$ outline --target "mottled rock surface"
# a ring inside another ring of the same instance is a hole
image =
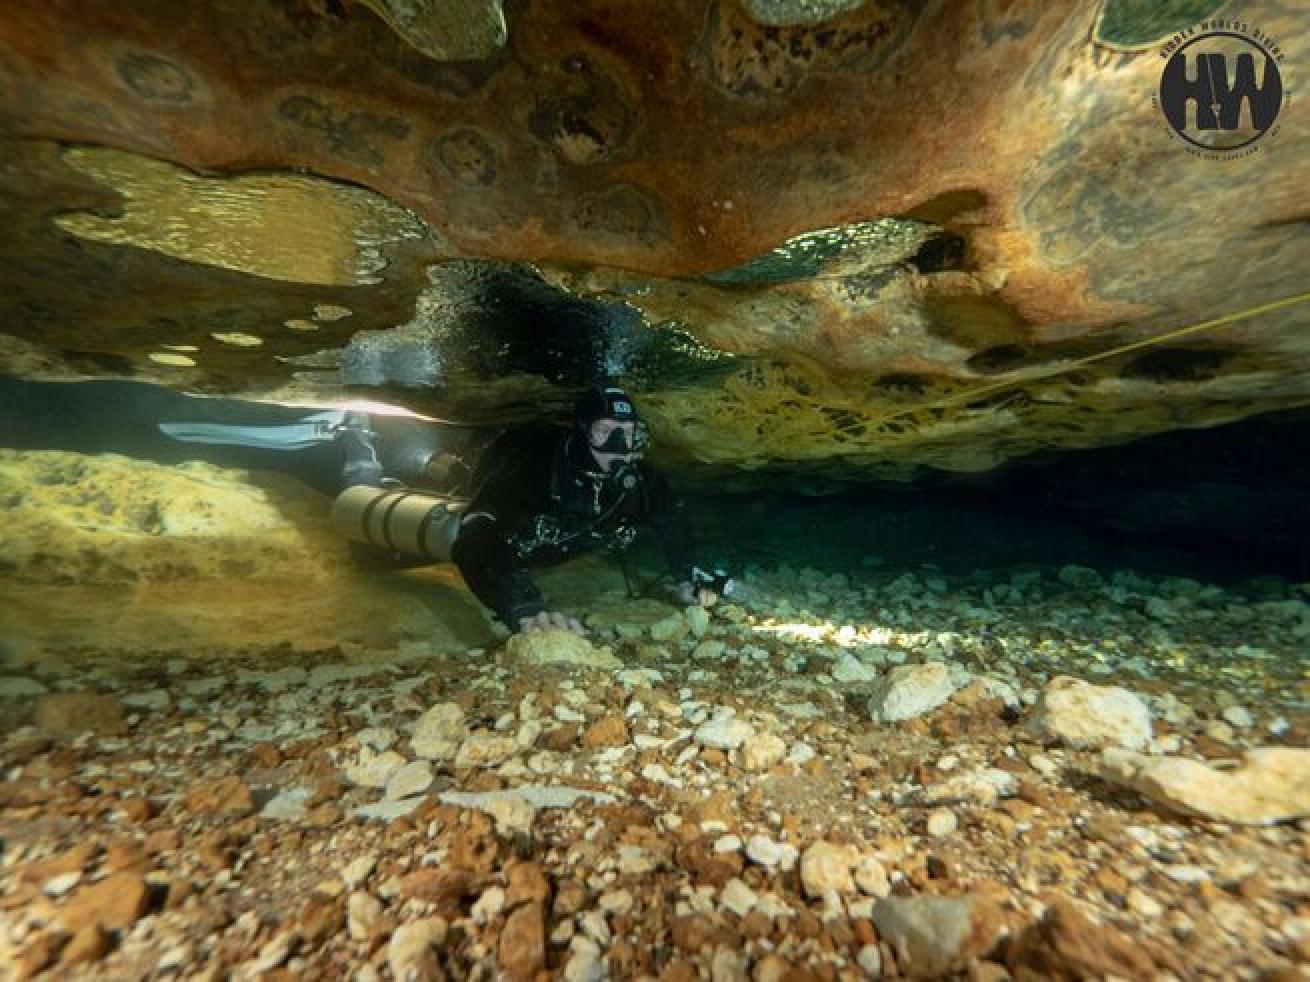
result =
[[[1156,106],[1164,41],[1219,9],[1219,4],[1059,3],[967,4],[791,3],[513,5],[376,0],[356,4],[218,2],[162,13],[146,0],[76,6],[13,0],[0,18],[1,195],[8,233],[0,247],[1,366],[44,375],[136,375],[183,388],[264,393],[287,385],[340,396],[343,383],[432,387],[404,397],[446,408],[504,409],[629,355],[633,337],[662,356],[641,390],[662,454],[706,475],[791,471],[807,475],[903,477],[924,466],[974,472],[1041,448],[1091,446],[1310,402],[1303,307],[1270,310],[1242,323],[1166,339],[1167,332],[1300,293],[1310,249],[1299,227],[1310,203],[1303,173],[1310,126],[1292,109],[1257,153],[1220,163],[1189,155]],[[602,355],[550,353],[537,329],[563,340],[582,312],[603,325],[620,296],[635,335],[592,334]],[[1295,5],[1266,6],[1248,14],[1296,65],[1310,43]],[[1070,370],[1075,360],[1148,338],[1163,340]],[[546,280],[482,264],[532,262]]]

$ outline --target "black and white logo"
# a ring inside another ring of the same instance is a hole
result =
[[[1193,155],[1214,159],[1231,159],[1256,153],[1262,144],[1278,133],[1278,119],[1288,98],[1281,65],[1284,55],[1275,42],[1264,33],[1239,20],[1207,21],[1173,37],[1160,52],[1165,61],[1155,102],[1173,132]]]

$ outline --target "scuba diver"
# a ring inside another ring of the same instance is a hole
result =
[[[114,452],[169,464],[198,458],[220,466],[283,471],[334,497],[332,520],[361,562],[403,567],[453,561],[474,595],[513,632],[557,627],[582,632],[579,618],[548,609],[528,570],[607,548],[622,557],[642,525],[654,530],[678,588],[677,601],[710,606],[733,587],[722,570],[706,571],[695,564],[693,541],[684,506],[663,477],[643,462],[647,430],[630,397],[619,387],[600,385],[582,393],[568,429],[542,424],[500,430],[452,424],[387,407],[317,409],[187,395],[137,382],[117,381],[50,383],[0,376],[0,442],[21,449],[58,449],[86,453]]]
[[[683,502],[673,493],[665,478],[643,462],[647,430],[627,392],[610,385],[588,389],[575,404],[573,424],[567,431],[538,426],[508,430],[482,452],[465,485],[472,490],[466,497],[388,485],[385,462],[370,429],[358,427],[343,432],[343,481],[349,485],[333,505],[333,522],[346,536],[403,554],[454,562],[473,594],[513,631],[559,628],[585,633],[579,619],[549,609],[527,570],[559,563],[589,551],[608,548],[622,556],[643,524],[655,530],[682,603],[709,606],[731,591],[732,583],[722,571],[703,571],[693,560],[693,541]],[[438,463],[435,470],[460,472],[461,467]]]

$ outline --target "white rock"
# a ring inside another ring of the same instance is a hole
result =
[[[749,724],[721,710],[718,714],[695,730],[693,739],[701,746],[727,750],[737,749],[756,732]]]
[[[599,947],[589,938],[576,934],[570,945],[572,953],[564,969],[563,976],[566,982],[602,982],[608,975],[608,971],[602,960]]]
[[[919,665],[905,665],[894,668],[879,682],[869,700],[868,707],[872,719],[877,722],[887,722],[907,720],[931,711],[948,701],[956,688],[947,666],[936,662]]]
[[[397,737],[396,731],[390,727],[369,727],[358,732],[355,736],[356,741],[362,746],[367,746],[376,751],[381,752],[388,750],[395,744]]]
[[[394,800],[424,793],[431,787],[434,777],[431,767],[424,761],[413,761],[406,764],[396,770],[388,780],[384,794],[385,799]]]
[[[376,819],[386,822],[411,814],[426,800],[426,796],[415,796],[410,798],[391,800],[385,800],[356,807],[352,813],[357,817],[363,819]]]
[[[1131,692],[1115,686],[1096,686],[1068,676],[1059,676],[1048,682],[1028,723],[1029,729],[1042,739],[1079,749],[1117,747],[1135,750],[1147,746],[1152,738],[1151,714],[1146,704]]]
[[[698,605],[685,608],[684,615],[693,635],[699,638],[708,630],[710,619],[709,611]]]
[[[736,835],[731,834],[722,836],[715,841],[713,845],[713,851],[717,854],[724,854],[739,851],[742,847],[741,839]]]
[[[271,939],[261,948],[257,958],[248,964],[250,978],[256,978],[275,969],[288,959],[293,949],[301,941],[296,931],[285,931]]]
[[[952,835],[958,830],[958,821],[954,813],[948,809],[939,808],[933,810],[929,815],[926,825],[928,834],[936,838],[944,838]]]
[[[1250,711],[1240,706],[1230,706],[1223,711],[1222,716],[1224,720],[1236,728],[1243,729],[1252,727],[1256,721]]]
[[[791,748],[784,762],[795,767],[800,767],[812,760],[817,756],[816,751],[809,745],[798,740]]]
[[[630,845],[619,846],[618,868],[621,875],[629,876],[634,875],[642,875],[654,871],[658,865],[652,856],[646,851],[639,847]]]
[[[447,761],[454,758],[461,743],[467,735],[467,728],[461,707],[457,703],[449,702],[435,705],[425,712],[416,723],[411,745],[416,756],[430,760]]]
[[[388,947],[388,963],[394,980],[404,980],[409,971],[417,967],[429,951],[440,947],[448,934],[448,923],[440,916],[431,916],[400,925],[392,934]]]
[[[42,885],[43,892],[49,896],[56,897],[62,896],[69,892],[81,879],[83,874],[80,869],[53,876]]]
[[[519,748],[515,737],[495,733],[491,731],[479,730],[471,733],[460,746],[453,765],[457,770],[494,767],[504,762],[514,755]]]
[[[393,751],[388,751],[378,754],[365,745],[360,751],[358,761],[344,769],[345,776],[353,783],[360,786],[372,788],[384,788],[392,775],[396,771],[406,763],[406,758]]]
[[[144,692],[129,694],[122,697],[122,703],[126,708],[156,711],[166,711],[171,704],[171,697],[167,690],[161,689],[155,689]]]
[[[908,897],[889,896],[878,900],[873,908],[873,919],[879,935],[896,951],[897,966],[903,975],[913,978],[944,978],[961,969],[967,960],[990,948],[995,938],[983,937],[978,930],[987,920],[975,914],[973,897],[924,896]]]
[[[485,889],[471,909],[471,916],[475,924],[485,925],[491,922],[504,908],[506,900],[506,892],[502,887],[494,885]]]
[[[727,882],[722,890],[721,901],[723,906],[740,917],[744,917],[752,911],[758,902],[758,895],[740,879],[734,877]]]
[[[716,661],[722,659],[727,649],[725,642],[715,640],[703,640],[696,645],[691,654],[693,660]]]
[[[789,872],[795,865],[798,857],[798,850],[790,844],[776,842],[764,835],[754,835],[747,841],[746,854],[749,859],[759,865],[769,869],[778,869]]]
[[[710,982],[750,982],[746,971],[748,962],[747,956],[743,953],[735,951],[725,946],[720,945],[715,950],[711,958],[710,973]]]
[[[311,789],[300,787],[294,787],[281,792],[267,802],[260,813],[261,817],[275,820],[298,821],[304,818],[307,813],[307,802],[314,796]]]
[[[878,673],[847,651],[839,656],[831,671],[831,675],[837,682],[846,683],[861,683],[877,681]]]
[[[884,866],[877,858],[870,856],[865,856],[860,859],[855,868],[853,878],[858,888],[867,895],[878,898],[890,895],[891,891],[890,879]]]
[[[592,910],[581,915],[578,919],[579,926],[587,936],[600,946],[607,946],[612,938],[611,929],[603,912],[599,910]]]
[[[838,845],[824,841],[817,841],[807,848],[801,857],[800,875],[805,893],[812,898],[824,898],[830,890],[839,893],[851,893],[855,888],[850,869],[861,859],[857,849],[851,845]]]
[[[365,941],[371,936],[382,916],[383,906],[380,900],[365,891],[354,891],[349,897],[347,905],[347,917],[349,937],[355,941]]]
[[[862,945],[857,955],[857,963],[868,979],[880,979],[882,974],[882,963],[881,952],[877,945]]]
[[[781,761],[786,753],[786,745],[782,738],[772,733],[760,733],[749,738],[741,745],[740,754],[742,767],[750,771],[766,771]]]
[[[1018,790],[1018,781],[1014,775],[998,768],[983,768],[959,774],[946,781],[926,787],[923,796],[926,804],[941,804],[951,802],[965,802],[991,807],[999,798],[1015,796]]]
[[[672,640],[687,631],[689,627],[684,617],[680,613],[670,615],[650,625],[648,629],[652,640],[659,642],[666,642]]]
[[[353,891],[364,883],[372,873],[376,866],[377,860],[375,855],[361,855],[349,863],[343,871],[342,876],[347,887]]]

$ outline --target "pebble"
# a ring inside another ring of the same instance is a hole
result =
[[[51,878],[42,885],[43,892],[49,896],[58,897],[65,895],[80,882],[83,874],[81,870],[73,870]]]
[[[939,808],[933,810],[929,815],[926,825],[928,834],[936,838],[944,838],[952,835],[958,830],[958,821],[954,813],[948,809]]]
[[[393,933],[388,945],[388,963],[394,980],[404,980],[412,970],[419,979],[425,977],[423,967],[432,952],[443,944],[448,933],[448,925],[444,918],[437,916],[429,916],[400,925]]]
[[[382,917],[383,906],[380,900],[371,894],[363,891],[355,891],[350,894],[347,904],[347,925],[350,938],[355,941],[365,941],[371,938]]]
[[[344,882],[349,889],[354,890],[363,884],[373,872],[377,863],[376,857],[372,855],[362,855],[351,861],[345,868],[342,874]]]
[[[708,630],[710,622],[710,612],[697,604],[685,609],[684,615],[693,635],[699,638]]]
[[[394,772],[387,781],[384,795],[387,800],[396,800],[422,794],[428,790],[434,780],[434,776],[430,766],[424,761],[413,761],[403,765]]]
[[[736,749],[756,734],[752,726],[721,709],[714,717],[696,729],[693,738],[697,744],[715,749],[732,750]]]
[[[786,742],[774,733],[759,733],[747,738],[740,748],[741,766],[748,771],[765,771],[782,761],[786,752]]]
[[[385,788],[392,775],[400,768],[406,764],[406,758],[394,751],[389,751],[379,754],[365,746],[361,748],[358,760],[344,769],[345,776],[354,784],[364,787],[379,789]]]
[[[455,758],[454,765],[457,770],[494,767],[506,761],[518,751],[518,745],[515,737],[498,734],[490,731],[475,731],[468,736],[460,746]]]
[[[856,958],[857,964],[868,979],[880,979],[882,974],[882,959],[880,950],[877,945],[869,944],[861,947]]]
[[[1225,721],[1234,727],[1244,729],[1254,726],[1255,720],[1250,711],[1240,706],[1231,706],[1223,710],[1222,717]]]
[[[488,924],[504,909],[506,897],[505,890],[499,886],[491,886],[485,890],[471,908],[471,916],[475,924],[484,925]]]
[[[727,882],[722,890],[721,899],[722,905],[740,917],[744,917],[756,907],[759,898],[756,892],[739,879],[734,877]]]
[[[803,889],[808,897],[815,898],[825,898],[830,890],[839,893],[852,893],[855,887],[851,872],[852,868],[859,860],[858,850],[852,845],[839,845],[819,840],[806,849],[800,859],[800,872]]]
[[[853,878],[857,886],[864,894],[878,898],[888,896],[891,892],[891,884],[887,871],[881,862],[875,857],[865,856],[860,859],[855,868]]]
[[[754,835],[748,840],[745,851],[748,858],[757,864],[769,869],[778,868],[785,872],[790,870],[795,866],[798,856],[797,848],[789,844],[776,842],[766,836]]]

